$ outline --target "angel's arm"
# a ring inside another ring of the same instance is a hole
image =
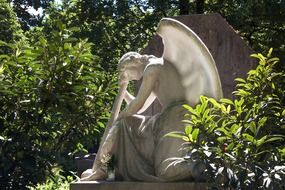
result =
[[[127,91],[125,93],[124,99],[127,104],[129,104],[133,99],[134,101],[135,97]]]
[[[136,113],[140,114],[144,112],[154,101],[156,99],[156,95],[152,92],[151,93],[140,110]],[[124,99],[126,101],[127,105],[130,104],[131,101],[135,99],[135,97],[127,91],[126,91]]]
[[[152,92],[157,81],[156,79],[157,79],[159,73],[160,67],[159,65],[155,65],[153,66],[149,66],[145,71],[143,76],[143,80],[137,96],[130,102],[127,106],[119,115],[118,119],[125,117],[130,116],[139,112],[139,111],[142,112],[152,103],[155,98],[155,97]]]

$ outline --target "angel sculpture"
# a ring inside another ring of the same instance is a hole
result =
[[[81,181],[86,181],[103,180],[107,178],[107,167],[108,161],[113,154],[116,160],[115,173],[117,179],[131,181],[178,181],[196,178],[203,172],[204,168],[188,161],[172,162],[177,158],[183,158],[187,153],[180,149],[183,141],[179,139],[166,136],[169,132],[176,131],[184,131],[184,126],[182,122],[185,112],[182,104],[188,104],[193,106],[199,102],[200,94],[218,99],[222,97],[221,85],[218,73],[213,59],[210,53],[204,44],[196,34],[185,25],[173,19],[165,18],[160,21],[157,32],[162,37],[164,45],[164,52],[161,58],[150,55],[141,55],[135,52],[130,52],[124,55],[119,61],[118,67],[119,71],[119,84],[120,88],[113,107],[110,119],[108,123],[92,168],[82,173]],[[155,99],[158,99],[162,106],[162,111],[154,116],[144,116],[140,114],[150,106]],[[132,80],[138,80],[142,78],[142,83],[136,97],[132,96],[127,90],[128,82]],[[126,108],[119,112],[123,99],[127,104]]]

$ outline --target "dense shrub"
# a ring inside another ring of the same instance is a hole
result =
[[[54,168],[53,171],[53,175],[50,175],[44,183],[38,183],[37,185],[33,186],[29,186],[29,189],[32,190],[69,190],[70,183],[75,180],[73,175],[69,175],[66,177],[67,176],[62,174],[64,173],[61,169],[57,168]]]
[[[0,172],[0,189],[23,189],[28,184],[32,185],[44,179],[54,166],[63,167],[64,170],[72,169],[70,162],[76,152],[83,151],[94,146],[109,116],[109,110],[117,89],[114,75],[103,71],[96,63],[96,57],[91,54],[91,44],[84,40],[77,39],[71,36],[75,28],[69,28],[59,20],[56,21],[56,29],[50,32],[48,40],[45,35],[38,35],[31,45],[8,44],[2,41],[1,45],[10,49],[10,54],[0,55]],[[41,27],[36,29],[40,31]]]
[[[275,66],[278,62],[278,58],[271,58],[272,48],[266,57],[260,54],[255,54],[251,56],[259,59],[259,66],[254,70],[249,71],[247,79],[238,78],[237,91],[235,92],[236,98],[234,101],[227,99],[216,100],[201,96],[201,103],[194,108],[184,105],[189,112],[186,116],[185,124],[186,122],[185,133],[172,133],[170,135],[182,138],[186,141],[184,146],[189,150],[189,154],[185,159],[192,161],[196,159],[201,161],[205,164],[206,168],[204,175],[207,182],[213,184],[213,188],[217,189],[230,187],[236,189],[285,189],[285,167],[284,163],[285,153],[285,109],[284,101],[285,73],[279,73],[274,70]]]
[[[13,11],[11,7],[7,1],[5,0],[0,0],[0,40],[4,41],[8,43],[12,43],[20,40],[23,38],[23,34],[19,23],[15,13]],[[0,47],[0,54],[7,53],[8,53],[8,49],[9,48],[1,46],[3,47]]]

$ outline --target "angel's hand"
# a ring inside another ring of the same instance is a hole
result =
[[[125,84],[129,82],[128,76],[127,73],[122,72],[121,74],[120,72],[118,83],[120,88],[121,87],[125,85]]]

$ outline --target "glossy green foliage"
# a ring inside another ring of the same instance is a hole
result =
[[[89,38],[90,42],[95,44],[92,49],[92,53],[100,57],[99,63],[107,70],[114,70],[116,63],[115,59],[128,51],[140,51],[145,45],[155,32],[154,28],[162,17],[168,17],[182,15],[208,13],[218,13],[222,15],[237,32],[257,53],[274,46],[275,54],[283,60],[285,47],[283,43],[285,39],[285,27],[284,23],[285,11],[285,0],[259,1],[233,0],[194,0],[196,1],[182,0],[173,1],[167,0],[124,0],[120,1],[102,0],[90,0],[86,1],[80,0],[62,0],[63,4],[74,4],[73,8],[68,10],[68,14],[73,15],[71,19],[67,21],[80,28],[81,32],[77,33],[79,38]],[[44,18],[46,9],[52,0],[36,0],[30,1],[16,0],[11,0],[14,4],[14,8],[25,30],[29,30],[29,26],[42,26],[41,18],[32,18],[33,16],[27,12],[28,7],[32,6],[36,9],[40,7],[44,9]],[[111,50],[112,54],[108,54]]]
[[[106,70],[111,71],[115,71],[117,64],[117,59],[127,52],[132,51],[141,51],[154,34],[157,24],[162,16],[160,13],[152,12],[144,1],[129,1],[79,1],[74,3],[74,7],[69,11],[77,15],[76,19],[72,19],[71,23],[79,27],[81,32],[76,35],[82,38],[88,38],[90,42],[94,43],[92,49],[92,53],[98,56],[100,65]]]
[[[23,34],[19,24],[17,20],[16,14],[13,11],[11,7],[7,1],[5,0],[0,0],[0,40],[8,43],[12,43],[20,40],[23,38]],[[0,54],[8,53],[8,48],[3,46],[0,46]]]
[[[29,186],[28,188],[31,190],[69,190],[70,183],[73,181],[74,181],[74,179],[72,175],[65,177],[66,176],[61,174],[64,173],[61,169],[57,168],[54,168],[53,171],[53,175],[49,176],[45,183],[40,183],[35,186]]]
[[[184,106],[188,111],[185,121],[185,133],[178,135],[186,141],[185,146],[188,150],[189,154],[185,159],[191,160],[198,157],[205,164],[206,168],[204,175],[207,182],[213,183],[213,188],[223,188],[230,187],[236,189],[284,189],[285,168],[284,164],[285,158],[285,106],[283,89],[285,85],[285,73],[276,72],[274,68],[278,62],[278,58],[271,58],[272,48],[266,57],[260,54],[255,54],[251,56],[259,59],[259,66],[254,70],[249,71],[247,79],[238,78],[237,90],[234,92],[236,96],[235,100],[226,99],[216,100],[202,96],[201,103],[194,108],[186,105]],[[176,136],[176,132],[169,135]]]
[[[36,28],[34,37],[30,45],[8,44],[1,40],[1,45],[9,48],[11,53],[0,55],[0,172],[0,189],[22,189],[28,184],[34,184],[44,179],[56,164],[65,170],[74,169],[72,163],[74,154],[93,147],[97,142],[108,118],[112,103],[117,90],[116,75],[104,71],[97,63],[97,58],[91,54],[91,44],[85,40],[78,39],[73,36],[73,32],[78,30],[74,28],[69,28],[58,19],[54,18],[54,29],[47,34],[39,34],[46,29]]]
[[[33,27],[41,25],[43,15],[41,14],[36,14],[35,16],[34,12],[39,11],[39,13],[41,8],[43,12],[49,6],[50,2],[52,2],[55,0],[2,0],[8,2],[13,5],[13,9],[19,19],[19,20],[21,27],[24,31],[27,31],[31,28],[29,27]]]

